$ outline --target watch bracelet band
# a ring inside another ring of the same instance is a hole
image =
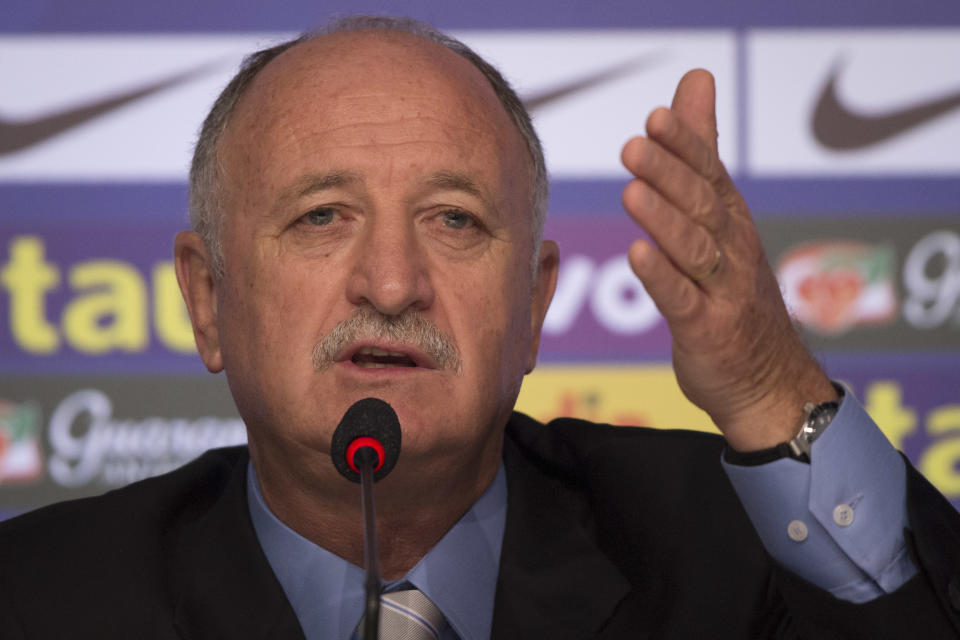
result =
[[[779,444],[769,448],[750,452],[739,452],[728,445],[724,446],[723,458],[728,463],[743,466],[757,466],[775,461],[782,458],[788,457],[809,463],[809,454],[802,451],[798,454],[792,446],[797,437],[801,435],[811,416],[817,409],[826,406],[834,405],[832,412],[828,410],[829,418],[820,428],[812,440],[807,443],[811,444],[820,435],[836,414],[840,403],[846,394],[843,386],[835,382],[831,381],[838,395],[838,401],[823,403],[808,408],[812,403],[805,403],[805,416],[794,439]]]

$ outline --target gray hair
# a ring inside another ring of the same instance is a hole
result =
[[[370,30],[398,31],[415,35],[440,44],[468,61],[485,76],[502,105],[524,139],[530,158],[532,200],[530,204],[533,235],[533,266],[535,270],[546,214],[548,198],[548,181],[543,151],[527,110],[518,96],[498,70],[461,42],[421,22],[407,18],[372,16],[353,16],[334,20],[320,29],[307,32],[294,39],[254,53],[245,58],[238,72],[220,94],[203,123],[194,152],[189,177],[189,211],[192,228],[202,237],[212,256],[215,277],[220,278],[224,271],[221,234],[222,218],[222,172],[218,157],[219,143],[239,102],[258,73],[270,62],[284,52],[301,43],[333,33]]]

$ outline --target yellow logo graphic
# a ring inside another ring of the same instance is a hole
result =
[[[686,399],[679,387],[669,364],[663,363],[639,366],[541,366],[525,378],[516,409],[544,422],[556,417],[575,417],[603,423],[664,428],[679,428],[718,432],[706,413],[697,408]]]
[[[149,308],[152,302],[153,324],[158,338],[168,350],[188,354],[195,351],[192,329],[177,285],[172,262],[158,262],[152,270],[152,300],[148,300],[148,284],[136,266],[116,259],[94,259],[71,265],[67,270],[66,279],[72,294],[59,319],[48,318],[46,295],[62,286],[61,268],[46,259],[44,240],[35,236],[17,236],[10,241],[8,262],[0,265],[0,286],[9,293],[9,326],[14,343],[27,353],[38,355],[56,354],[64,342],[79,352],[93,355],[114,352],[143,352],[149,348],[150,334]]]

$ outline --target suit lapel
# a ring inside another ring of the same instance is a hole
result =
[[[556,451],[544,451],[543,447],[554,446],[551,442],[536,435],[544,427],[517,424],[522,418],[515,414],[505,439],[504,457],[508,486],[508,512],[501,557],[493,623],[492,638],[545,637],[555,639],[596,637],[614,616],[617,607],[630,591],[630,584],[597,546],[593,533],[593,519],[587,496],[577,485],[576,478],[565,470]]]
[[[174,623],[184,639],[215,638],[266,639],[271,638],[304,639],[298,622],[256,539],[246,503],[246,466],[248,457],[244,456],[232,468],[206,512],[179,531],[168,533],[171,563],[168,576],[176,601]]]
[[[632,629],[632,637],[639,637],[629,602],[638,597],[620,571],[596,545],[591,505],[570,465],[549,438],[539,438],[545,427],[515,414],[504,441],[504,461],[508,485],[508,509],[494,609],[492,638],[548,637],[552,639],[622,637],[615,629]],[[248,512],[245,481],[247,459],[245,455],[224,472],[219,486],[209,486],[205,495],[197,497],[199,515],[183,527],[172,527],[165,537],[169,569],[166,577],[175,601],[175,627],[186,640],[216,637],[243,639],[304,639],[301,628],[257,541]]]

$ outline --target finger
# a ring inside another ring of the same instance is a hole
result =
[[[725,224],[726,217],[715,190],[709,181],[694,170],[691,166],[663,147],[656,141],[645,138],[634,138],[625,145],[622,154],[622,162],[635,176],[654,188],[675,206],[678,212],[682,212],[714,233],[720,232]]]
[[[629,215],[644,228],[657,245],[660,251],[672,262],[676,269],[702,288],[715,285],[722,280],[714,277],[719,261],[719,247],[716,239],[708,230],[680,212],[655,189],[641,180],[633,180],[625,188],[623,194],[623,204]]]
[[[703,315],[703,311],[707,300],[705,294],[684,274],[679,272],[666,256],[645,239],[637,239],[628,250],[628,261],[632,269],[643,284],[646,291],[667,321],[673,331]]]
[[[690,126],[671,110],[661,107],[652,112],[646,121],[646,130],[650,139],[654,140],[686,164],[695,172],[710,182],[715,183],[727,175],[718,157],[717,150],[705,141],[695,129]]]
[[[726,212],[721,218],[721,225],[726,225],[729,220],[729,215],[750,219],[749,211],[714,148],[710,146],[689,126],[670,110],[659,109],[654,111],[648,119],[647,127],[650,138],[660,144],[667,150],[686,163],[709,182],[713,192],[714,202]],[[722,230],[723,226],[716,226],[716,230]],[[697,191],[690,194],[700,195]]]
[[[715,108],[715,82],[711,73],[703,69],[695,69],[686,73],[678,84],[672,103],[671,110],[706,143],[716,153],[718,135]]]

